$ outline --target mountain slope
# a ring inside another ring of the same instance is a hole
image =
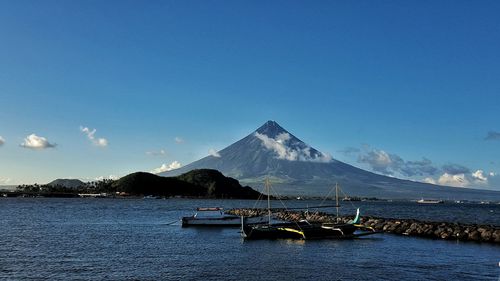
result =
[[[57,179],[53,181],[47,184],[47,185],[54,186],[61,186],[63,187],[76,189],[76,188],[84,186],[86,184],[82,181],[77,179]]]
[[[238,179],[242,183],[255,187],[260,187],[266,177],[271,179],[275,188],[281,195],[305,195],[312,196],[325,195],[337,181],[345,192],[352,196],[372,196],[384,198],[419,198],[424,197],[433,198],[468,199],[481,199],[497,196],[500,200],[500,192],[495,192],[440,186],[388,177],[363,170],[339,161],[311,147],[284,129],[277,123],[273,121],[268,121],[254,132],[219,152],[220,157],[208,156],[178,169],[158,174],[162,176],[174,176],[194,169],[207,168],[219,170],[225,175]]]

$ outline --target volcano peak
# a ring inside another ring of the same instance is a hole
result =
[[[473,191],[462,192],[460,197],[456,197],[461,189],[432,185],[389,177],[372,173],[334,159],[330,155],[322,153],[302,141],[287,131],[276,122],[269,120],[255,131],[242,139],[219,151],[220,157],[210,155],[178,169],[161,173],[162,176],[176,176],[194,169],[215,169],[227,176],[233,177],[245,184],[253,186],[260,186],[265,178],[272,178],[274,182],[274,187],[279,187],[279,194],[291,194],[324,195],[332,185],[338,182],[342,184],[343,190],[349,194],[361,196],[368,196],[392,198],[419,198],[424,195],[433,198],[445,198],[453,194],[454,198],[471,199],[474,194],[479,197],[483,191],[471,192]],[[500,194],[490,196],[500,198]]]
[[[267,136],[271,138],[275,138],[279,135],[285,133],[289,133],[275,121],[271,120],[269,120],[255,131],[256,132]]]

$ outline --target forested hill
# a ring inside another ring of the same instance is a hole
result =
[[[142,172],[133,173],[123,177],[115,181],[111,184],[111,189],[116,192],[124,192],[133,195],[175,196],[216,198],[224,198],[255,199],[259,197],[260,193],[247,186],[241,186],[237,180],[225,176],[217,170],[207,169],[196,169],[175,177],[163,177],[148,173]]]

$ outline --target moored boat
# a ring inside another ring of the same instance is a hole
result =
[[[269,220],[268,223],[256,224],[247,224],[245,218],[241,218],[241,234],[243,238],[248,239],[301,239],[305,240],[316,239],[345,239],[377,233],[371,228],[360,225],[360,213],[358,207],[356,216],[354,219],[346,223],[313,223],[303,220],[296,222],[279,223],[275,224]],[[336,196],[337,222],[338,222],[338,210],[339,206],[338,201],[338,186],[336,185]]]
[[[417,200],[417,203],[422,204],[437,204],[444,203],[444,201],[442,200],[433,200],[425,199],[421,198],[423,199]]]
[[[255,224],[251,225],[245,223],[245,219],[242,219],[242,236],[246,239],[301,239],[305,240],[316,239],[345,239],[375,233],[372,229],[359,225],[359,208],[355,219],[347,223],[310,223],[304,220],[304,221],[275,224]],[[356,233],[359,230],[368,230],[368,232]]]

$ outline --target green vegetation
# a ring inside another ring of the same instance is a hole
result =
[[[37,184],[29,185],[21,185],[17,186],[16,191],[18,193],[22,193],[34,195],[40,195],[56,197],[62,196],[67,197],[74,197],[70,195],[75,195],[82,193],[94,194],[101,193],[107,193],[111,191],[111,184],[115,181],[108,179],[103,179],[105,180],[94,181],[86,183],[81,182],[83,183],[79,186],[75,187],[69,187],[59,184],[52,184],[52,183],[41,185]]]
[[[237,180],[225,176],[217,170],[205,169],[194,170],[176,177],[163,177],[148,173],[142,172],[133,173],[123,177],[118,180],[104,180],[86,183],[76,187],[68,187],[57,184],[55,185],[22,185],[17,187],[18,192],[24,192],[34,194],[79,194],[83,193],[90,194],[100,194],[100,193],[129,195],[136,196],[144,196],[148,195],[170,197],[175,196],[205,198],[230,198],[251,199],[258,198],[260,193],[247,186],[241,186]]]

